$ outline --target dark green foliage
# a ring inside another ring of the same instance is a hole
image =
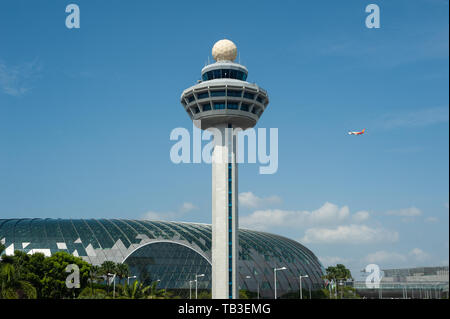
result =
[[[352,299],[360,297],[356,294],[356,290],[351,287],[345,285],[345,281],[353,279],[350,270],[346,268],[343,264],[338,264],[335,266],[329,266],[326,270],[326,275],[322,277],[329,281],[333,280],[336,284],[335,289],[331,291],[331,297],[329,289],[324,289],[324,294],[326,294],[328,298],[339,298]]]
[[[343,280],[352,279],[351,273],[349,269],[348,269],[342,264],[338,264],[335,266],[329,266],[326,270],[326,275],[323,277],[329,280]]]
[[[9,256],[3,255],[0,262],[0,298],[16,299],[17,298],[72,298],[77,297],[82,288],[87,286],[91,265],[80,258],[71,255],[65,252],[57,252],[50,257],[46,257],[40,253],[29,255],[21,251],[15,251],[13,256]],[[70,264],[75,264],[79,267],[80,273],[80,288],[69,289],[66,285],[66,279],[70,273],[66,272],[66,267]],[[4,251],[4,247],[0,247],[0,254]]]

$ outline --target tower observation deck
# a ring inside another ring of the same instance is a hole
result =
[[[180,103],[198,128],[211,130],[214,135],[214,149],[212,155],[212,298],[217,299],[235,299],[239,297],[237,277],[238,273],[237,263],[239,250],[238,243],[238,167],[236,161],[237,139],[232,129],[245,129],[254,127],[269,103],[267,92],[256,84],[247,82],[248,71],[246,67],[234,62],[237,55],[237,47],[232,41],[224,39],[219,41],[213,46],[212,55],[216,62],[205,66],[201,72],[201,80],[195,85],[183,91]]]

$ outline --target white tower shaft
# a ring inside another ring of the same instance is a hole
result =
[[[236,299],[239,297],[238,293],[237,276],[238,244],[238,176],[236,158],[237,140],[230,125],[222,124],[213,128],[215,145],[212,157],[212,271],[212,299]]]

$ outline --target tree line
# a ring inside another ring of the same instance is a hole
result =
[[[172,295],[157,287],[157,281],[147,285],[136,280],[129,284],[130,273],[128,265],[106,261],[101,266],[93,266],[79,257],[74,256],[66,252],[57,252],[48,257],[41,253],[30,254],[17,250],[11,255],[3,254],[6,247],[0,243],[0,299],[34,299],[38,298],[47,299],[90,298],[122,298],[129,299],[152,298],[168,298]],[[80,288],[67,288],[66,281],[68,274],[65,267],[73,263],[79,267]],[[112,285],[113,280],[116,280],[117,285]]]

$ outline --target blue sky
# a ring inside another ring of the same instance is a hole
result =
[[[275,175],[259,175],[257,163],[240,165],[240,223],[245,227],[270,231],[301,241],[318,255],[325,265],[341,262],[351,267],[355,278],[366,264],[374,262],[383,268],[449,264],[449,147],[448,0],[393,1],[221,1],[74,1],[81,9],[81,29],[65,28],[65,7],[70,1],[0,1],[0,218],[26,217],[119,218],[153,218],[211,223],[211,170],[208,164],[172,164],[168,154],[174,142],[169,140],[169,133],[176,127],[193,128],[179,101],[181,92],[196,82],[215,42],[227,37],[237,44],[241,61],[249,70],[249,81],[258,83],[269,92],[270,104],[257,126],[263,128],[279,128],[279,169]],[[366,29],[365,6],[375,2],[381,9],[381,29]],[[367,129],[365,136],[347,136],[347,130]]]

